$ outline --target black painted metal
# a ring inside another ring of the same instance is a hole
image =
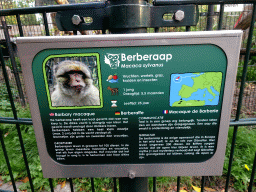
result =
[[[234,130],[232,140],[231,150],[229,158],[229,163],[227,176],[226,181],[225,192],[228,192],[229,184],[230,177],[231,175],[231,171],[233,160],[234,153],[235,147],[236,138],[237,134],[238,126],[234,126]]]
[[[126,177],[124,178],[119,178],[119,186],[120,192],[148,192],[148,178],[144,177],[135,177],[137,178],[131,179]]]
[[[80,31],[87,30],[91,30],[108,29],[112,33],[118,34],[123,33],[143,33],[147,32],[147,28],[166,27],[191,26],[196,26],[198,19],[198,11],[196,5],[172,6],[152,6],[148,4],[144,1],[139,0],[137,1],[133,1],[134,4],[123,3],[126,1],[122,1],[122,4],[118,4],[114,1],[109,1],[110,3],[106,4],[106,7],[102,7],[96,8],[88,6],[90,4],[85,4],[85,8],[74,10],[61,11],[57,13],[56,17],[56,21],[58,29],[64,31],[72,31],[76,30]],[[163,15],[167,13],[174,13],[179,10],[184,11],[186,15],[182,21],[178,21],[174,19],[166,20],[163,19]],[[80,16],[81,22],[75,26],[72,22],[72,17],[75,15]],[[93,22],[89,24],[84,21],[84,17],[92,17]]]
[[[256,16],[256,3],[254,3],[253,7],[253,11],[251,23],[247,43],[246,49],[246,53],[244,61],[243,72],[241,80],[241,85],[239,95],[238,105],[237,109],[236,118],[234,119],[239,120],[239,116],[241,111],[242,104],[242,100],[244,91],[244,86],[246,82],[246,77],[248,66],[250,55],[250,51],[252,44],[253,33],[255,20]]]
[[[233,119],[231,121],[229,125],[232,126],[244,126],[255,125],[256,123],[256,118],[249,118],[247,119],[241,119],[237,121]]]
[[[1,20],[4,31],[4,33],[8,50],[10,57],[13,69],[14,76],[16,81],[16,86],[17,84],[18,91],[22,106],[26,106],[24,94],[23,92],[21,83],[18,70],[17,69],[17,65],[16,63],[14,54],[13,49],[11,42],[10,37],[7,26],[6,21],[2,18]]]
[[[53,185],[52,180],[53,179],[49,178],[49,183],[51,191],[52,192],[54,192],[54,189]]]
[[[11,118],[1,117],[0,119],[0,123],[13,124],[17,124],[15,123],[21,124],[32,125],[33,123],[32,124],[32,119],[28,119],[20,118],[17,120],[13,118]]]
[[[43,12],[43,16],[44,24],[45,28],[46,36],[50,36],[48,23],[47,19],[46,12]]]
[[[91,182],[92,192],[95,192],[94,179],[95,178],[91,178]]]
[[[236,116],[235,121],[238,121],[240,117],[240,115],[242,104],[242,100],[244,91],[244,87],[246,78],[246,76],[248,65],[250,54],[251,45],[252,41],[254,25],[256,16],[256,3],[254,3],[253,6],[253,11],[251,23],[247,42],[246,53],[244,62],[244,66],[243,71],[241,84],[238,102]],[[235,147],[236,138],[238,127],[239,126],[234,126],[234,129],[232,142],[230,155],[229,159],[229,163],[227,177],[226,181],[225,192],[228,192],[230,178],[232,166],[233,159]]]
[[[20,37],[23,37],[24,36],[23,32],[22,25],[20,17],[20,14],[17,14],[16,17],[19,31],[20,35]]]
[[[156,192],[156,177],[153,177],[153,192]]]
[[[2,132],[0,129],[0,141],[2,148],[5,159],[8,169],[12,184],[14,191],[17,192],[17,190],[13,175],[12,170],[10,165],[9,160],[6,149],[3,138]]]
[[[117,184],[115,176],[113,179],[114,187],[114,192],[117,192]]]
[[[209,4],[244,4],[253,3],[256,1],[254,0],[154,0],[153,3],[155,5],[177,5],[194,4],[202,5]]]
[[[1,62],[3,70],[4,77],[7,90],[9,97],[12,110],[14,118],[15,119],[17,120],[18,118],[17,113],[14,102],[13,97],[11,90],[10,83],[9,85],[9,80],[5,67],[5,63],[3,59],[3,55],[1,54]],[[34,188],[30,172],[29,168],[26,154],[22,137],[20,129],[20,124],[16,123],[16,127],[18,134],[20,144],[23,156],[24,161],[28,176],[31,189],[32,192],[34,192]],[[0,52],[2,53],[2,51]]]
[[[70,182],[70,186],[71,192],[74,192],[73,183],[72,178],[69,178],[68,181]]]
[[[218,30],[221,30],[222,28],[223,21],[224,9],[224,4],[221,4],[220,9],[219,17]]]
[[[13,15],[20,14],[29,14],[38,13],[42,13],[46,12],[47,13],[59,11],[74,10],[83,9],[86,5],[86,8],[92,7],[96,9],[97,8],[104,8],[105,6],[105,2],[92,2],[94,3],[78,4],[59,5],[46,6],[36,7],[18,8],[14,9],[10,9],[0,10],[0,15],[3,16]]]
[[[248,192],[252,192],[253,182],[254,184],[254,179],[256,168],[256,152],[255,155],[254,162],[251,175],[250,182],[248,189]]]
[[[180,190],[180,179],[181,179],[179,175],[177,178],[177,192],[181,191]]]
[[[214,10],[214,5],[208,5],[208,10],[207,21],[207,25],[206,30],[209,31],[213,30],[213,24]]]
[[[201,185],[201,192],[204,192],[205,180],[205,176],[202,176]]]
[[[14,179],[12,171],[9,160],[6,149],[3,138],[2,134],[2,130],[0,128],[0,140],[2,148],[6,162],[9,172],[13,187],[15,192],[17,192],[17,190]],[[0,55],[2,67],[3,75],[5,79],[6,82],[8,82],[8,78],[7,73],[6,71],[3,57],[2,49],[0,46]]]

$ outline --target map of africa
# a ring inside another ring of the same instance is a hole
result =
[[[180,107],[199,106],[214,105],[218,105],[219,101],[220,93],[222,78],[222,72],[207,72],[203,73],[195,73],[175,74],[171,74],[170,101],[170,106],[175,107]]]

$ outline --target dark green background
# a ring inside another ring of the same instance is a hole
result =
[[[227,61],[225,53],[218,47],[214,45],[173,45],[169,46],[126,47],[96,48],[66,49],[57,49],[45,50],[41,52],[34,58],[32,66],[35,84],[45,137],[48,153],[56,161],[53,141],[71,141],[75,144],[85,145],[86,144],[97,144],[130,143],[130,157],[92,157],[68,158],[64,161],[57,161],[63,164],[94,164],[143,163],[163,163],[186,162],[201,162],[208,159],[213,155],[175,156],[156,156],[158,157],[151,156],[141,160],[139,158],[138,133],[154,133],[158,136],[167,137],[175,136],[179,137],[184,136],[218,136],[219,128],[219,123],[226,73]],[[102,83],[103,99],[103,108],[95,109],[50,110],[48,103],[43,73],[43,61],[50,55],[73,54],[78,53],[99,53]],[[118,124],[122,127],[129,127],[129,131],[124,134],[129,134],[129,138],[111,139],[102,138],[96,139],[53,139],[49,119],[49,112],[80,113],[95,112],[96,114],[94,118],[129,117],[129,124]],[[223,76],[219,104],[215,106],[191,107],[173,107],[169,106],[170,88],[170,76],[174,73],[197,73],[199,72],[222,72]],[[142,116],[148,117],[153,116],[164,116],[164,119],[203,119],[214,118],[218,119],[218,126],[195,126],[188,130],[173,130],[167,131],[163,130],[157,131],[138,131],[138,116],[115,116],[115,111],[143,111],[146,113]],[[141,55],[148,54],[172,54],[172,59],[167,63],[164,61],[145,61],[121,62],[118,69],[111,69],[108,65],[104,63],[104,57],[107,53],[116,54],[124,53],[127,55],[133,55],[137,53]],[[131,83],[122,82],[124,75],[130,75],[132,74],[136,75],[145,74],[164,74],[164,78],[158,78],[157,82]],[[162,110],[192,110],[194,109],[210,109],[218,109],[220,113],[214,114],[163,115]],[[122,96],[123,88],[134,88],[136,92],[149,92],[164,91],[165,95],[141,96]],[[163,63],[165,67],[153,68],[136,68],[128,69],[120,68],[121,64],[146,64],[149,63]],[[132,102],[145,101],[150,102],[150,105],[134,106],[124,106],[123,102]],[[109,75],[117,74],[119,78],[119,83],[113,84],[106,81]],[[111,92],[106,88],[109,86],[119,88],[119,96],[111,96]],[[110,100],[117,100],[118,108],[110,108],[111,104]],[[215,151],[217,144],[216,138]]]

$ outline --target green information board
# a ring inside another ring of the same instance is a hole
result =
[[[140,35],[136,36],[126,35],[118,36],[119,40],[114,40],[115,35],[96,37],[79,37],[81,42],[77,43],[78,38],[52,38],[36,39],[22,38],[18,39],[18,46],[20,55],[23,59],[22,63],[23,71],[29,68],[26,84],[33,93],[28,100],[34,100],[30,105],[38,110],[32,113],[36,131],[42,165],[49,168],[43,168],[45,177],[114,176],[127,176],[131,170],[136,172],[138,176],[185,175],[219,174],[222,170],[225,147],[220,148],[220,143],[225,144],[229,120],[232,95],[240,43],[240,32],[222,33],[216,35],[199,33],[176,34]],[[156,172],[157,165],[162,168],[168,165],[170,170],[177,166],[177,173]],[[32,45],[33,53],[29,56],[24,56],[24,46]],[[224,39],[232,39],[233,47],[222,46]],[[203,170],[195,172],[191,167],[201,166]],[[139,173],[141,169],[148,169],[148,173]],[[190,167],[191,171],[183,170]],[[36,45],[41,48],[35,50]],[[61,168],[54,168],[57,164]],[[77,172],[78,168],[84,171]],[[222,162],[216,162],[215,158]]]

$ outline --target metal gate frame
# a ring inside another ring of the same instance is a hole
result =
[[[224,4],[249,4],[247,3],[253,4],[252,18],[246,47],[241,85],[240,90],[236,114],[235,119],[230,120],[230,126],[234,126],[233,136],[230,155],[229,159],[228,174],[227,174],[225,191],[228,192],[234,153],[237,133],[239,126],[245,126],[256,125],[256,118],[240,119],[244,89],[246,81],[246,76],[250,55],[251,46],[252,42],[254,25],[256,17],[256,4],[255,0],[199,0],[181,0],[177,1],[165,0],[155,0],[152,5],[160,5],[177,6],[193,4],[194,5],[209,5],[208,9],[207,26],[207,30],[212,30],[212,18],[214,15],[212,4],[220,4],[221,6],[219,15],[218,30],[221,30],[223,21],[224,9]],[[5,10],[1,10],[0,13],[2,24],[5,34],[5,38],[8,48],[13,68],[14,74],[18,74],[15,61],[14,53],[12,47],[7,25],[5,21],[5,16],[15,15],[17,20],[20,37],[24,36],[21,22],[20,15],[25,14],[31,14],[40,13],[42,14],[46,33],[46,37],[50,35],[46,13],[68,10],[83,10],[86,6],[86,4],[80,4],[76,5],[48,6],[32,8],[24,8]],[[35,192],[29,168],[28,162],[20,128],[20,124],[33,125],[32,120],[24,118],[18,118],[18,117],[14,102],[13,94],[12,94],[3,56],[2,48],[0,48],[0,59],[2,66],[3,73],[8,93],[13,114],[13,118],[0,117],[0,123],[9,124],[15,124],[18,134],[24,160],[30,184],[31,190]],[[14,191],[17,191],[9,160],[3,138],[2,132],[0,129],[0,139],[3,151],[10,175]],[[256,152],[255,157],[248,191],[251,192],[252,190],[256,166]],[[15,75],[20,97],[24,98],[21,84],[18,75]],[[204,191],[205,176],[202,176],[201,185],[201,191]],[[153,192],[156,192],[156,176],[153,179]],[[177,177],[177,191],[180,191],[180,177]],[[115,177],[114,180],[114,191],[117,191],[117,182]],[[54,191],[52,179],[49,180],[51,191]],[[91,178],[92,191],[95,192],[93,178]],[[70,187],[72,192],[74,191],[72,181],[70,177]],[[25,100],[23,98],[21,103],[25,106]],[[187,26],[185,30],[189,31],[191,27]],[[101,5],[99,3],[95,3],[95,6]],[[157,33],[158,28],[154,29]],[[135,182],[131,185],[137,185]]]

